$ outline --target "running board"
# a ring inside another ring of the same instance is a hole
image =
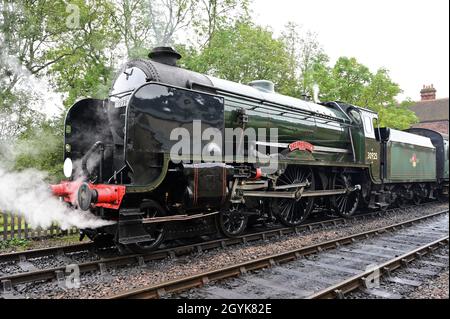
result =
[[[331,196],[344,194],[356,191],[361,189],[361,185],[355,185],[354,187],[346,189],[336,190],[327,190],[307,191],[303,191],[303,188],[296,191],[285,192],[273,191],[246,191],[242,192],[242,196],[247,197],[257,197],[276,198],[299,199],[305,197],[314,197]]]
[[[160,217],[146,218],[142,219],[142,223],[144,224],[159,223],[163,222],[182,221],[192,220],[194,219],[203,218],[214,215],[218,214],[220,212],[214,212],[210,213],[203,214],[185,215],[177,215]]]

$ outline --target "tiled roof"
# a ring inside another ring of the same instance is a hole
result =
[[[420,122],[440,121],[445,120],[449,120],[449,98],[444,98],[442,99],[420,101],[410,107],[411,110],[415,112],[418,117]]]

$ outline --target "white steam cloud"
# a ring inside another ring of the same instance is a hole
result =
[[[74,226],[80,228],[96,228],[112,224],[111,222],[100,219],[90,213],[77,210],[71,208],[54,196],[49,189],[49,185],[45,182],[46,174],[33,169],[30,169],[19,172],[8,171],[0,166],[0,211],[16,213],[24,217],[27,222],[33,227],[49,228],[54,221],[63,229],[67,229]]]
[[[17,109],[12,105],[7,105],[7,110],[5,114],[0,113],[0,213],[10,213],[22,216],[32,228],[38,227],[49,228],[55,221],[61,229],[67,229],[71,227],[84,228],[96,228],[110,224],[111,222],[102,220],[89,212],[72,209],[53,195],[46,180],[47,174],[34,169],[15,171],[14,167],[18,157],[25,155],[30,158],[36,158],[47,152],[49,147],[54,144],[55,140],[50,140],[51,136],[46,135],[42,132],[37,132],[42,143],[33,143],[29,141],[18,141],[12,136],[8,134],[8,123],[16,121],[18,116]],[[0,87],[8,86],[13,78],[17,78],[17,82],[14,87],[13,93],[27,92],[33,96],[27,102],[26,107],[50,117],[62,111],[62,95],[53,91],[46,77],[37,77],[24,67],[19,59],[8,53],[7,48],[2,45],[4,39],[0,36]],[[2,122],[5,129],[2,131]]]
[[[320,89],[318,84],[314,84],[313,89],[313,101],[316,103],[320,103],[319,97]]]

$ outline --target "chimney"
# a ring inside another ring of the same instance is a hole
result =
[[[427,85],[423,85],[423,88],[420,92],[422,101],[431,100],[435,100],[436,98],[436,90],[433,86],[433,84],[432,84],[428,86]]]
[[[177,65],[177,61],[183,57],[174,49],[170,47],[156,47],[148,55],[151,60],[164,64],[166,64],[171,66],[175,66]]]

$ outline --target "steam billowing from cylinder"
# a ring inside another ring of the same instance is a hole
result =
[[[96,228],[110,224],[109,222],[100,219],[90,213],[72,209],[65,203],[53,196],[45,180],[46,174],[33,169],[16,172],[9,171],[0,166],[0,211],[4,213],[9,212],[17,214],[24,217],[27,222],[33,227],[38,227],[49,228],[54,221],[63,229],[67,229],[71,227],[86,228]]]
[[[88,212],[84,212],[70,208],[66,203],[61,201],[51,193],[48,182],[46,180],[47,174],[35,169],[31,169],[20,171],[14,170],[16,159],[24,153],[33,157],[40,155],[41,150],[26,143],[0,143],[0,213],[10,213],[22,216],[31,227],[36,227],[49,228],[54,221],[63,229],[67,229],[71,227],[86,228],[96,228],[107,225],[109,222],[100,219]],[[46,141],[46,136],[42,135],[42,139]]]

